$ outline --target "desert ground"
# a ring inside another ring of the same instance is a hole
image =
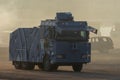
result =
[[[9,62],[9,57],[8,48],[0,48],[0,80],[81,80],[79,79],[84,80],[120,80],[120,50],[118,49],[112,50],[108,53],[100,53],[96,51],[92,51],[92,52],[91,56],[92,55],[91,59],[92,57],[91,63],[87,64],[84,65],[82,72],[73,72],[72,68],[69,66],[60,66],[58,69],[58,71],[52,72],[46,72],[38,69],[37,65],[34,70],[31,71],[27,70],[16,70],[12,64],[10,60]]]

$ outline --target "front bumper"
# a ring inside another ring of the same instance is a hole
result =
[[[51,59],[51,64],[64,65],[71,65],[76,64],[87,63],[91,62],[91,60],[90,56],[85,56],[87,57],[79,58],[64,58],[66,57],[62,58],[57,58],[55,57]]]

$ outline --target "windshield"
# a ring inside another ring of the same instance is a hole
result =
[[[57,33],[56,38],[56,39],[61,40],[79,40],[84,41],[88,40],[88,38],[89,32],[87,31],[62,31],[62,33],[61,34]]]

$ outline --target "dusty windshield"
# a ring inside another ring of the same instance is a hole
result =
[[[88,39],[88,32],[86,31],[64,31],[60,34],[58,33],[57,32],[56,39],[61,40],[84,40]]]

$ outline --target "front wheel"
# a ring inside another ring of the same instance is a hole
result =
[[[53,71],[57,70],[58,66],[54,64],[52,64],[51,65],[49,56],[45,56],[43,63],[44,70],[47,71]]]
[[[43,63],[44,70],[47,71],[51,71],[52,70],[50,60],[48,56],[45,56]]]
[[[81,64],[76,64],[72,65],[73,70],[76,72],[81,72],[83,66],[82,62]]]
[[[57,70],[59,66],[54,64],[53,66],[52,64],[52,71],[56,71]]]

